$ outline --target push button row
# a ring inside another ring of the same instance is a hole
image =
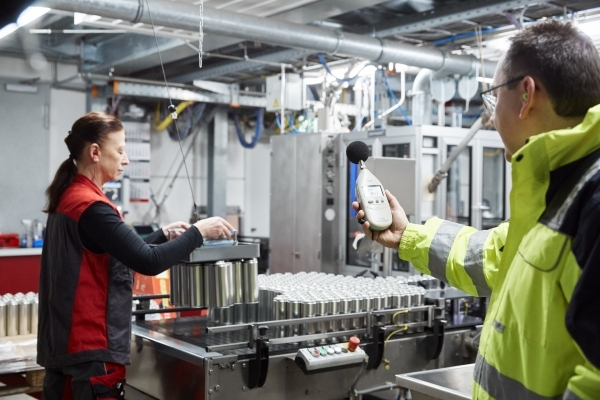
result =
[[[348,351],[346,347],[336,346],[327,346],[329,347],[324,347],[310,348],[309,351],[312,356],[316,358],[323,356],[339,354],[343,353],[347,353]]]

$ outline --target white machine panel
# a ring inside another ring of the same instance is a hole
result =
[[[345,344],[334,344],[330,345],[318,346],[300,349],[296,356],[296,362],[300,359],[304,364],[307,371],[314,371],[324,369],[331,369],[349,365],[362,363],[366,356],[364,351],[358,346],[354,352],[348,350]]]

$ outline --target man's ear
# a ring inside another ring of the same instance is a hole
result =
[[[523,92],[521,98],[521,107],[519,115],[520,118],[523,119],[527,118],[537,99],[535,96],[535,91],[536,85],[534,80],[530,76],[526,76],[522,82],[516,90],[520,90]]]

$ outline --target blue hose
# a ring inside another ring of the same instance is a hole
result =
[[[251,142],[247,143],[241,131],[239,124],[239,119],[238,112],[234,113],[233,119],[237,135],[241,145],[245,148],[251,149],[255,147],[259,140],[262,134],[263,129],[262,128],[262,115],[260,109],[256,109],[256,129],[255,134]]]

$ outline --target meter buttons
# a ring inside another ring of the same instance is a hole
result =
[[[317,348],[313,348],[309,350],[309,351],[314,358],[315,356],[315,358],[320,356],[320,352]]]
[[[328,353],[326,349],[324,348],[320,348],[320,355],[322,356],[326,356]]]
[[[340,354],[342,353],[342,349],[338,346],[336,346],[335,345],[334,350],[336,354]]]

